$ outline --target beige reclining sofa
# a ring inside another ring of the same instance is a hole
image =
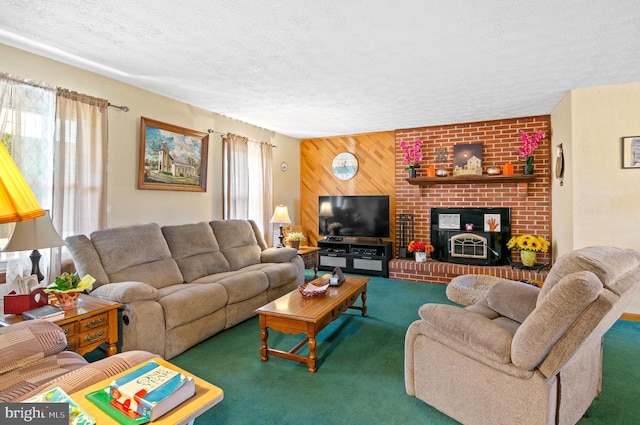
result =
[[[97,280],[90,295],[122,303],[125,307],[121,316],[121,351],[144,350],[169,359],[213,335],[253,316],[255,309],[296,288],[304,282],[304,263],[293,248],[268,248],[261,233],[252,220],[219,220],[215,221],[162,227],[154,223],[95,231],[90,236],[80,235],[65,238],[79,275],[90,274]]]
[[[405,383],[407,394],[414,396],[464,424],[574,424],[580,419],[601,390],[602,370],[602,343],[604,334],[620,316],[640,285],[640,253],[633,250],[610,247],[588,247],[571,252],[559,258],[549,273],[542,288],[503,279],[489,289],[487,299],[464,308],[451,305],[425,304],[419,310],[420,319],[411,324],[406,333],[405,346]]]

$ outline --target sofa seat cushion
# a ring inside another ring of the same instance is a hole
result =
[[[75,352],[67,351],[63,351],[57,354],[43,358],[25,365],[2,375],[2,379],[0,382],[0,402],[13,401],[21,398],[33,390],[38,388],[49,381],[76,369],[83,367],[88,363],[84,358]]]
[[[179,267],[185,282],[191,282],[201,277],[230,270],[229,263],[221,252],[219,246],[212,229],[206,222],[201,223],[170,226],[166,226],[162,227],[162,232],[170,249],[172,255]]]
[[[260,263],[261,257],[262,249],[258,243],[255,232],[250,222],[246,220],[214,220],[209,223],[218,242],[220,250],[227,260],[231,270],[237,270],[250,265]]]
[[[228,304],[238,303],[249,299],[266,292],[269,286],[269,281],[266,274],[258,270],[246,270],[242,270],[228,275],[223,279],[218,280],[217,284],[224,286],[228,295]]]
[[[266,274],[269,281],[269,288],[276,288],[287,284],[296,280],[299,274],[298,266],[292,262],[285,263],[262,263],[246,267],[242,270],[258,270]]]
[[[161,297],[159,301],[163,309],[165,321],[165,328],[169,330],[201,318],[213,313],[225,307],[228,301],[228,297],[227,292],[223,286],[215,283],[208,284],[183,284],[162,288],[160,292]]]
[[[127,281],[141,281],[149,284],[159,289],[163,287],[183,282],[183,277],[176,262],[172,257],[159,225],[152,223],[142,225],[101,230],[91,233],[91,240],[99,256],[104,269],[109,278],[110,282]]]

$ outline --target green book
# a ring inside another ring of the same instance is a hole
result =
[[[88,394],[85,397],[97,406],[120,424],[125,425],[129,425],[144,424],[149,422],[149,420],[146,416],[140,415],[132,411],[126,412],[122,409],[118,403],[116,403],[109,393],[110,386],[104,388]]]
[[[56,387],[54,388],[22,401],[22,402],[39,403],[68,403],[69,409],[69,425],[95,425],[96,421],[89,415],[60,387]]]

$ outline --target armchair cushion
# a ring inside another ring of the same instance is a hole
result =
[[[633,283],[618,278],[640,267],[640,253],[634,250],[615,247],[599,246],[579,249],[563,255],[554,265],[548,274],[539,296],[538,305],[546,298],[553,287],[566,275],[575,272],[585,270],[595,274],[606,288],[619,295],[627,291]]]
[[[539,288],[524,283],[507,280],[502,280],[491,288],[488,293],[487,300],[489,307],[501,315],[509,318],[521,324],[531,312],[535,309],[537,299],[539,292]]]
[[[34,320],[18,323],[4,328],[0,334],[0,374],[4,374],[10,371],[21,368],[28,364],[56,354],[65,350],[67,346],[67,341],[64,333],[62,329],[53,323],[45,320]]]
[[[569,274],[560,280],[531,314],[525,319],[514,336],[511,349],[511,356],[513,364],[524,369],[530,370],[538,366],[544,359],[552,348],[575,322],[589,305],[594,302],[603,289],[602,283],[594,273],[587,271],[582,271]]]
[[[419,315],[424,321],[438,332],[456,340],[472,349],[476,352],[499,363],[510,364],[510,355],[512,340],[512,334],[504,327],[483,315],[456,306],[441,304],[426,304],[419,308]]]

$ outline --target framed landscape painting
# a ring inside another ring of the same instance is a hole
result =
[[[206,192],[207,161],[208,155],[208,133],[191,130],[147,118],[141,117],[141,133],[138,184],[138,189],[164,190]]]

